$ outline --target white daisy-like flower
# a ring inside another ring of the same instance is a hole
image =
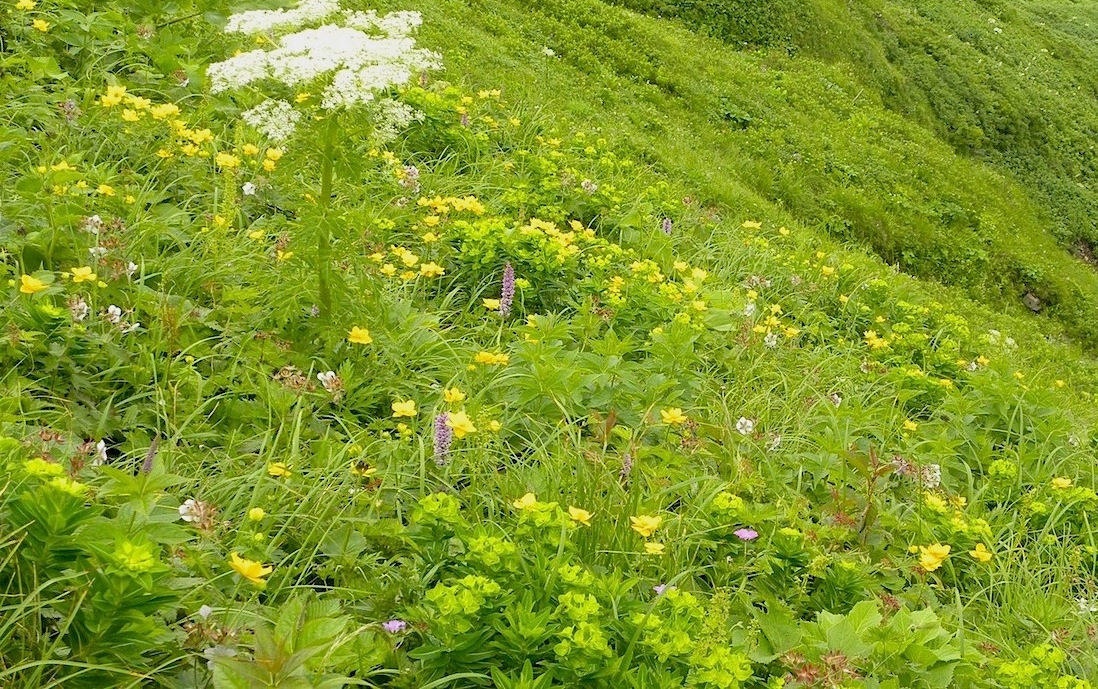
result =
[[[242,193],[246,196],[250,196],[255,195],[257,188],[255,184],[251,182],[246,182],[241,186]]]
[[[736,430],[742,435],[747,436],[754,432],[755,426],[755,421],[741,416],[736,423]]]

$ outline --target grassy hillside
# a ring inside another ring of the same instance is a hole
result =
[[[0,543],[0,685],[16,687],[896,687],[1088,687],[1097,676],[1098,546],[1089,522],[1098,503],[1094,272],[1064,249],[1053,198],[1012,165],[1008,143],[968,152],[946,136],[930,96],[888,97],[901,61],[867,41],[862,57],[843,54],[833,32],[869,32],[831,4],[631,5],[646,15],[596,0],[415,0],[377,7],[423,13],[414,40],[441,60],[354,107],[326,108],[330,75],[288,86],[270,79],[220,92],[207,67],[244,51],[271,49],[289,29],[225,34],[232,8],[207,2],[92,4],[24,1],[4,9],[0,49],[0,172],[0,244],[9,287],[0,319]],[[268,96],[284,97],[298,117],[293,135],[274,141],[245,114]],[[1045,25],[1089,46],[1088,28],[1048,3]],[[1021,304],[1026,291],[1041,300],[1040,316]]]

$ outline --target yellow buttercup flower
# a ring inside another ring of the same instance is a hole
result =
[[[275,462],[273,463],[269,463],[267,467],[267,471],[270,476],[277,478],[289,477],[292,473],[284,462]]]
[[[155,119],[163,120],[172,118],[176,116],[180,113],[178,106],[170,103],[166,103],[151,107],[150,112]]]
[[[391,406],[394,418],[411,417],[415,417],[418,413],[416,408],[416,404],[414,400],[407,400],[405,401],[397,401],[392,403]]]
[[[49,288],[47,283],[31,275],[23,274],[20,278],[20,287],[19,291],[24,294],[34,294]]]
[[[73,268],[71,272],[73,283],[89,282],[93,282],[97,280],[97,277],[89,266]]]
[[[985,563],[991,560],[993,556],[993,553],[989,551],[983,543],[977,543],[973,551],[969,551],[969,555],[980,562]]]
[[[460,439],[470,434],[475,433],[477,429],[464,410],[447,415],[446,425],[452,430],[455,437]]]
[[[594,517],[593,513],[583,509],[571,506],[568,509],[569,517],[574,521],[585,526],[591,526],[590,520]]]
[[[506,354],[483,351],[474,356],[474,361],[477,363],[491,365],[504,365],[509,363],[509,356]]]
[[[33,0],[20,0],[16,3],[15,8],[19,10],[27,11],[31,10],[35,8],[37,3]]]
[[[903,423],[903,430],[913,432],[918,429],[919,425],[917,422],[910,420],[905,420]]]
[[[668,408],[660,410],[660,416],[663,423],[669,425],[679,425],[688,421],[688,417],[683,412],[681,408]]]
[[[262,520],[266,515],[265,510],[260,507],[254,507],[248,510],[247,516],[249,520],[257,522]]]
[[[274,569],[269,566],[265,566],[261,563],[240,557],[238,553],[232,552],[230,559],[230,565],[232,569],[249,581],[254,584],[261,587],[265,586],[266,582],[263,578],[270,574]]]
[[[645,554],[652,555],[662,555],[665,550],[665,546],[663,543],[653,542],[647,542],[644,544]]]
[[[645,538],[650,537],[662,525],[662,519],[660,516],[644,515],[630,516],[631,528]]]
[[[115,191],[113,187],[109,185],[105,184],[100,184],[97,188],[97,193],[104,196],[115,196]]]
[[[483,306],[487,309],[492,311],[499,310],[501,305],[501,299],[484,298],[482,301]]]
[[[42,19],[35,19],[32,23],[33,28],[43,33],[48,31],[51,25],[49,22]]]
[[[234,155],[222,152],[215,155],[215,162],[219,168],[220,167],[227,169],[231,169],[239,166],[239,159]]]
[[[355,344],[368,345],[372,343],[373,341],[368,330],[358,326],[354,326],[349,333],[348,337],[348,341]]]
[[[537,500],[535,494],[531,492],[528,492],[520,498],[513,501],[512,504],[516,509],[523,510],[529,510],[534,509],[537,505]]]
[[[445,269],[434,262],[426,263],[420,266],[420,274],[426,277],[438,277],[445,274]]]
[[[1073,479],[1066,477],[1056,477],[1051,480],[1051,485],[1053,489],[1061,490],[1069,488],[1073,485]]]
[[[919,546],[920,558],[919,563],[922,568],[928,572],[938,570],[947,558],[951,550],[951,546],[937,543],[928,546]]]
[[[464,401],[467,397],[457,386],[444,389],[443,394],[444,403],[458,403]]]

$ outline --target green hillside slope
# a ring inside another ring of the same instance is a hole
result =
[[[1098,544],[1091,524],[1098,505],[1098,331],[1098,276],[1070,251],[1088,230],[1087,98],[1095,31],[1082,4],[898,3],[401,0],[348,9],[417,10],[423,18],[345,14],[322,1],[302,2],[313,18],[232,14],[254,8],[199,0],[99,4],[18,0],[0,14],[0,246],[7,285],[0,324],[0,679],[4,687],[589,687],[1089,688],[1098,678]],[[327,61],[344,49],[392,68],[336,90]],[[247,51],[273,51],[290,33],[317,51],[264,77]],[[280,20],[314,29],[329,23],[409,42],[375,45],[354,30],[303,38]],[[272,126],[252,110],[271,97],[286,100]],[[1029,78],[1012,68],[1051,42]],[[1035,120],[1041,89],[1063,96]]]

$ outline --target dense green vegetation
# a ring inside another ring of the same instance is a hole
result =
[[[0,173],[0,244],[8,290],[0,320],[0,687],[883,687],[1088,688],[1098,675],[1098,544],[1090,524],[1096,508],[1098,276],[1075,251],[1093,241],[1093,94],[1098,14],[1077,3],[726,2],[403,0],[347,9],[422,12],[414,45],[437,52],[439,65],[407,44],[376,59],[394,70],[335,89],[330,65],[297,82],[315,55],[259,79],[231,62],[247,51],[271,51],[298,28],[236,14],[257,4],[15,1],[0,13]],[[398,14],[385,22],[328,9],[302,22],[410,36],[415,23]],[[313,45],[375,53],[365,38],[327,32]],[[287,101],[274,126],[256,119],[271,97]]]

